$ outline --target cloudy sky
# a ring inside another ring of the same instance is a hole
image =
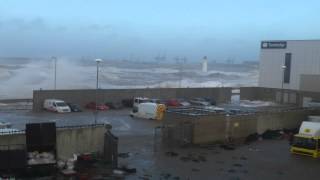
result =
[[[104,57],[120,59],[137,58],[143,60],[153,60],[156,55],[166,55],[169,60],[177,56],[185,56],[190,60],[196,60],[205,55],[210,59],[221,60],[229,59],[240,60],[257,60],[259,53],[259,44],[260,40],[277,39],[320,39],[320,27],[319,14],[320,2],[316,0],[303,1],[299,0],[243,0],[239,1],[233,0],[133,0],[32,0],[25,1],[19,0],[0,0],[0,57],[9,56],[41,57],[62,56],[79,57],[83,56],[96,57]]]

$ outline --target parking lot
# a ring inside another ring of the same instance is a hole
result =
[[[154,143],[154,127],[161,125],[161,122],[157,121],[131,118],[129,114],[130,109],[123,109],[121,110],[111,110],[104,112],[99,112],[98,117],[98,123],[110,123],[113,127],[113,133],[119,137],[119,152],[127,154],[127,157],[119,157],[119,166],[125,165],[137,169],[137,173],[127,176],[126,179],[197,179],[205,180],[218,179],[226,180],[233,179],[260,180],[279,179],[318,179],[319,160],[307,157],[291,155],[289,151],[289,143],[285,140],[268,140],[258,141],[248,145],[238,145],[235,150],[226,150],[217,146],[178,148],[169,148]],[[90,124],[94,123],[94,113],[90,111],[76,113],[60,114],[48,112],[34,113],[27,110],[9,110],[0,112],[1,121],[12,123],[13,128],[24,129],[25,124],[31,122],[55,121],[57,126],[76,125]]]

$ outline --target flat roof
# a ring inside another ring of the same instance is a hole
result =
[[[298,40],[288,40],[280,39],[278,40],[261,40],[261,42],[267,41],[271,42],[270,41],[274,42],[272,41],[320,41],[320,39],[308,39],[302,40],[304,39]]]

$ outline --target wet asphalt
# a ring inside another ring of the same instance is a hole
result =
[[[249,145],[240,145],[234,150],[224,150],[218,146],[181,148],[177,147],[168,147],[161,144],[158,138],[154,137],[154,128],[161,125],[161,122],[142,119],[136,119],[129,117],[129,109],[122,110],[112,110],[105,112],[99,112],[97,120],[98,123],[110,123],[113,127],[112,132],[119,137],[119,153],[128,153],[128,157],[119,158],[119,166],[125,166],[137,169],[137,173],[126,176],[126,179],[132,180],[139,179],[152,179],[193,180],[210,180],[214,179],[221,180],[283,180],[319,179],[320,160],[309,157],[293,155],[289,152],[290,146],[286,140],[264,140],[255,142]],[[56,123],[58,127],[63,126],[93,124],[95,119],[93,112],[89,111],[77,113],[59,114],[47,112],[35,113],[28,110],[0,111],[0,121],[12,123],[13,128],[24,129],[26,123],[51,121]]]

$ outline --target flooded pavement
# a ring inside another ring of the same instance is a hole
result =
[[[126,176],[125,179],[134,180],[138,179],[151,180],[155,179],[186,180],[210,180],[214,179],[223,180],[276,180],[314,179],[318,179],[318,171],[320,167],[319,160],[303,156],[292,155],[289,151],[289,143],[285,140],[269,140],[257,141],[249,145],[242,145],[238,146],[233,150],[226,150],[217,145],[203,146],[182,148],[172,147],[168,147],[161,145],[160,141],[155,141],[154,132],[154,128],[162,124],[161,122],[141,119],[134,119],[129,116],[129,109],[113,110],[98,113],[98,123],[110,123],[113,127],[112,132],[119,137],[119,167],[124,166],[128,168],[136,168],[136,173]],[[56,122],[57,126],[94,124],[94,113],[89,111],[77,113],[59,114],[47,112],[35,113],[25,110],[11,111],[0,112],[1,121],[12,123],[13,128],[24,129],[26,123],[31,122],[37,122],[52,121]]]

